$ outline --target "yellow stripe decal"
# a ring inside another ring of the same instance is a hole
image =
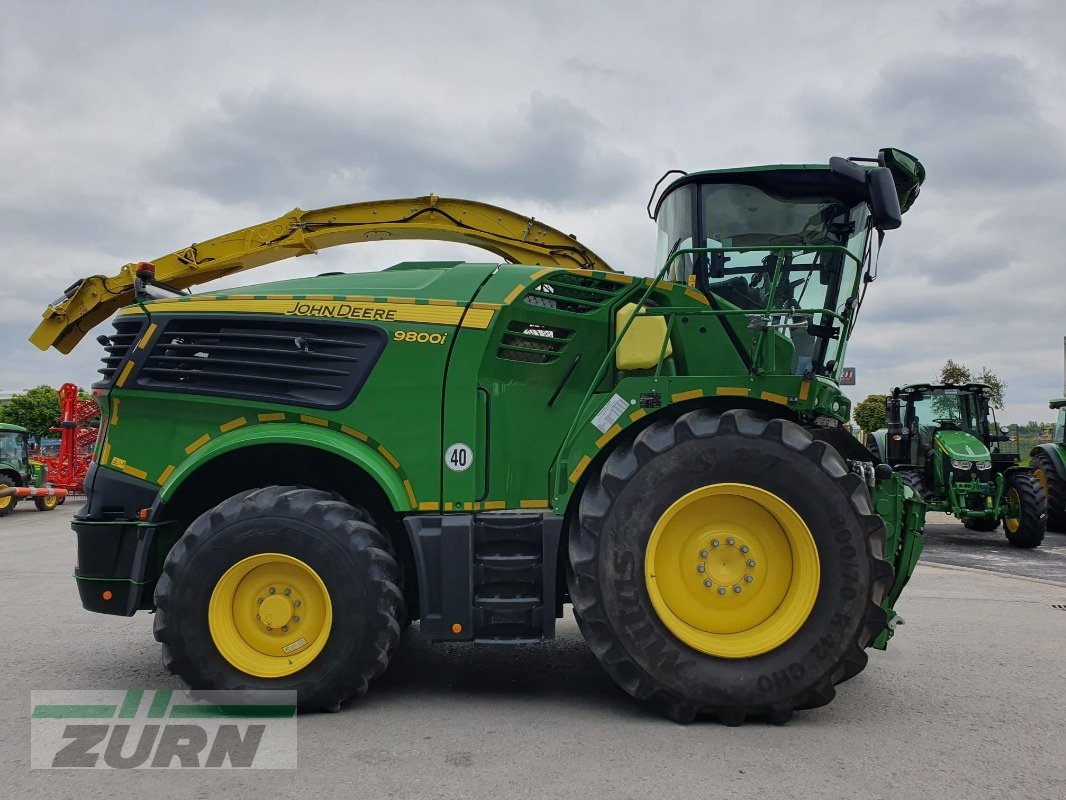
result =
[[[779,404],[786,405],[788,402],[788,397],[786,396],[766,391],[764,391],[760,394],[761,399]]]
[[[483,504],[483,508],[486,510],[501,510],[506,508],[506,504],[505,501],[485,501]]]
[[[654,286],[656,290],[667,291],[673,291],[675,284],[671,281],[667,279],[662,279],[657,282],[653,279],[647,277],[644,281],[645,285],[650,287]]]
[[[469,314],[463,318],[464,309],[456,305],[416,304],[413,298],[392,298],[390,302],[377,302],[367,298],[349,298],[343,301],[331,300],[297,300],[280,296],[260,300],[208,299],[203,297],[187,300],[160,301],[146,304],[150,312],[167,313],[229,312],[248,312],[303,317],[315,317],[356,321],[407,322],[456,326],[463,320],[463,327],[486,329],[492,317],[492,308],[482,309],[491,313]],[[138,306],[131,310],[122,310],[121,315],[140,312]]]
[[[409,502],[412,509],[417,508],[417,501],[411,484],[409,480],[405,479],[403,485],[408,497]]]
[[[811,381],[803,381],[801,384],[800,391],[798,397],[799,400],[803,401],[807,401],[810,391]]]
[[[125,459],[116,456],[111,459],[111,465],[120,470],[126,467],[126,463]]]
[[[595,446],[600,449],[618,434],[621,432],[621,428],[617,423],[609,429],[599,438],[595,441]]]
[[[408,304],[412,304],[416,303],[415,298],[409,297],[388,297],[386,302],[393,303]]]
[[[428,304],[432,305],[445,306],[457,306],[457,300],[445,299],[436,299],[432,298],[428,300]]]
[[[243,416],[222,424],[218,427],[221,433],[226,433],[230,431],[243,426],[247,424],[247,419]]]
[[[264,413],[258,414],[258,420],[261,422],[284,421],[285,417],[285,414],[280,412],[274,412],[272,413]]]
[[[704,305],[709,305],[707,298],[702,293],[695,289],[691,288],[686,288],[684,293],[688,297]]]
[[[730,396],[745,397],[749,395],[749,388],[733,387],[719,387],[716,391],[716,395],[721,396]]]
[[[504,305],[510,305],[525,289],[525,284],[519,284],[508,294],[504,300]]]
[[[120,398],[114,398],[111,413],[109,420],[109,424],[113,426],[117,425],[119,420],[119,414]]]
[[[110,441],[106,441],[104,445],[101,458],[101,465],[105,466],[107,465],[111,447]]]
[[[185,448],[185,452],[190,455],[211,440],[210,434],[205,434],[190,444]]]
[[[390,463],[395,469],[399,469],[400,465],[393,455],[382,445],[379,444],[377,448],[378,452],[382,454]]]
[[[127,465],[121,468],[124,473],[139,479],[143,480],[147,478],[147,472]]]
[[[420,502],[417,508],[421,511],[438,511],[440,507],[438,502]]]
[[[576,484],[585,470],[591,462],[591,460],[588,455],[583,455],[573,472],[569,476],[569,481]],[[523,500],[523,508],[525,502]]]
[[[324,419],[312,416],[300,414],[300,421],[305,423],[323,427],[328,427],[328,421]]]
[[[361,441],[365,442],[369,439],[367,435],[359,431],[344,425],[342,425],[340,430],[344,433]]]
[[[604,276],[605,280],[612,282],[627,284],[632,283],[633,278],[630,276],[618,273],[606,273]]]
[[[687,391],[673,394],[671,398],[672,402],[681,402],[687,400],[699,398],[704,396],[704,393],[702,389],[695,389]]]
[[[556,268],[552,267],[548,267],[538,271],[532,274],[531,279],[533,281],[537,281],[547,275],[552,273],[556,271]]]
[[[550,508],[547,500],[520,500],[520,508],[525,509]]]
[[[123,387],[125,382],[133,368],[134,365],[132,361],[128,361],[122,371],[115,385],[119,388]]]
[[[164,470],[156,481],[157,485],[163,485],[166,481],[176,469],[175,465],[168,465],[166,469]]]
[[[647,415],[647,411],[642,408],[635,411],[631,414],[629,416],[631,422],[635,422]]]
[[[138,349],[144,350],[148,344],[157,328],[157,323],[151,323],[146,330],[138,344]]]

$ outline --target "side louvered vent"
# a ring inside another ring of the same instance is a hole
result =
[[[99,341],[103,344],[105,354],[102,359],[103,365],[98,371],[103,377],[98,385],[109,384],[114,378],[118,368],[134,345],[142,328],[143,321],[139,319],[132,320],[118,320],[114,322],[115,332],[108,336],[99,337]]]
[[[361,325],[308,320],[212,316],[208,318],[175,318],[168,321],[136,377],[137,387],[156,390],[176,389],[184,392],[334,409],[344,407],[354,399],[384,347],[387,338],[382,330]]]
[[[626,285],[579,274],[566,272],[554,275],[548,280],[533,287],[526,295],[525,302],[532,305],[573,313],[585,314],[594,312],[612,299]]]
[[[533,363],[551,363],[557,360],[570,341],[574,332],[570,330],[518,321],[512,321],[503,335],[498,353],[500,359]]]

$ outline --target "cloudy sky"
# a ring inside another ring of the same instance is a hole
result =
[[[922,158],[930,177],[903,228],[889,235],[847,361],[860,371],[853,399],[910,380],[933,379],[948,356],[976,368],[987,366],[1007,381],[1007,420],[1051,419],[1046,400],[1062,394],[1066,236],[1062,200],[1066,195],[1066,2],[792,2],[546,2],[152,3],[111,0],[93,4],[5,1],[0,43],[0,390],[94,379],[100,350],[90,336],[69,356],[39,352],[25,341],[46,304],[80,276],[102,273],[301,207],[434,193],[498,203],[573,233],[618,269],[644,271],[654,252],[654,227],[643,211],[651,185],[668,167],[692,170],[753,164],[823,161],[832,155],[873,155],[880,146],[898,146]],[[487,258],[480,250],[421,242],[361,245],[285,262],[230,281],[230,285],[332,270],[362,271],[416,258]]]

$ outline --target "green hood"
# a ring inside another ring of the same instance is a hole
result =
[[[935,436],[936,447],[939,452],[948,454],[949,459],[975,461],[990,461],[990,451],[979,439],[967,432],[947,430],[949,431],[939,431]]]

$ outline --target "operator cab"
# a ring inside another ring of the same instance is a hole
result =
[[[839,357],[856,309],[862,269],[869,262],[871,230],[898,227],[902,213],[916,195],[925,172],[917,162],[905,162],[901,151],[883,150],[878,160],[881,167],[869,170],[845,159],[832,159],[829,165],[772,166],[691,173],[674,180],[661,195],[653,215],[659,227],[655,265],[660,268],[673,256],[665,278],[703,291],[712,308],[747,315],[751,330],[773,329],[793,343],[792,374],[836,376]]]

